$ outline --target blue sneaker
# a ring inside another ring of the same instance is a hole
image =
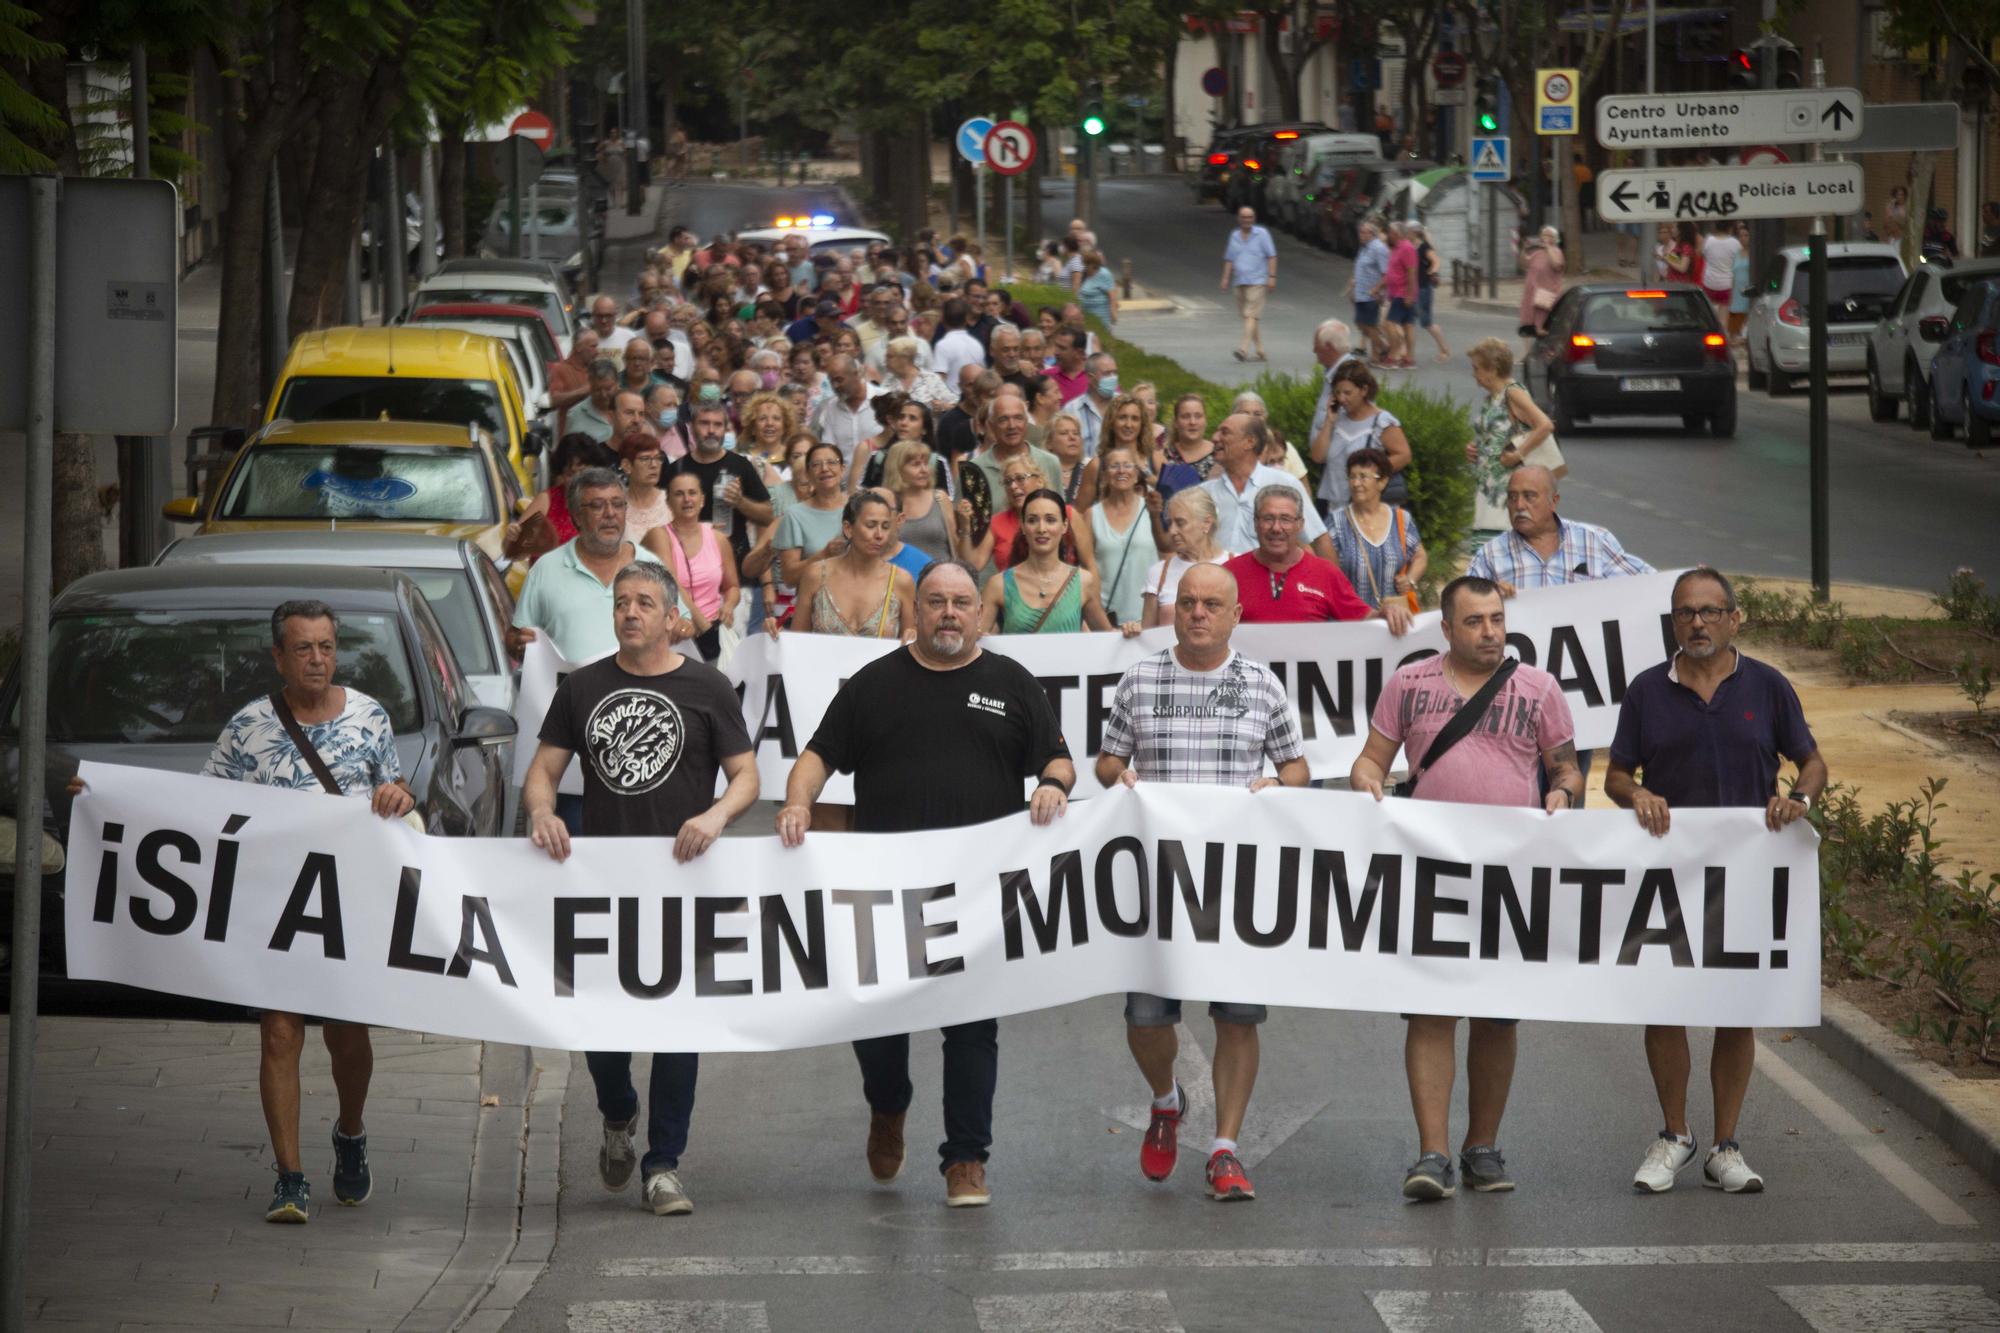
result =
[[[1455,1193],[1455,1173],[1449,1158],[1442,1153],[1423,1153],[1406,1174],[1402,1191],[1404,1198],[1416,1201],[1432,1201],[1451,1198]]]
[[[333,1169],[333,1187],[337,1202],[344,1206],[356,1206],[366,1202],[372,1193],[372,1176],[366,1155],[367,1137],[365,1133],[351,1137],[342,1133],[336,1123],[332,1135],[335,1157]]]
[[[276,1187],[266,1214],[266,1221],[273,1223],[303,1224],[309,1222],[311,1211],[310,1188],[302,1173],[279,1170]]]

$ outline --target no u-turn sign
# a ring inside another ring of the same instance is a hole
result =
[[[992,170],[1003,175],[1019,174],[1031,166],[1036,154],[1036,138],[1027,127],[1012,121],[999,121],[990,130],[984,142],[985,161]]]

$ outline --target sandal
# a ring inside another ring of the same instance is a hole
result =
[[[1248,359],[1245,352],[1241,348],[1233,350],[1232,354],[1237,361],[1242,362]]]

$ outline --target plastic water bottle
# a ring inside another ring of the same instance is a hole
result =
[[[726,498],[731,475],[726,469],[719,474],[712,488],[712,525],[725,536],[733,537],[735,529],[734,505]]]

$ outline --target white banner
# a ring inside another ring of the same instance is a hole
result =
[[[517,726],[517,736],[512,783],[518,787],[524,784],[539,745],[538,739],[546,713],[562,676],[575,668],[558,654],[543,633],[526,644],[513,711]],[[580,795],[583,790],[580,760],[573,757],[557,786],[560,793]]]
[[[1668,612],[1674,572],[1527,591],[1507,602],[1510,651],[1523,662],[1549,670],[1563,687],[1575,720],[1580,750],[1609,745],[1627,684],[1639,671],[1666,660],[1671,634]],[[1245,625],[1233,634],[1234,647],[1278,672],[1298,710],[1309,768],[1315,779],[1345,778],[1367,738],[1369,717],[1389,675],[1399,666],[1443,650],[1438,613],[1428,612],[1399,640],[1379,621],[1305,625]],[[792,763],[813,734],[841,683],[896,642],[830,635],[785,633],[775,642],[762,633],[745,636],[727,672],[742,694],[746,725],[756,747],[763,798],[781,800]],[[1117,684],[1127,666],[1174,643],[1172,627],[1160,627],[1131,640],[1109,633],[988,636],[981,645],[1021,661],[1046,688],[1077,763],[1079,798],[1100,793],[1092,770]],[[570,669],[541,639],[529,645],[515,710],[525,742],[517,749],[517,782],[532,758],[536,735],[560,674]],[[835,774],[822,799],[851,803],[852,780]],[[562,791],[581,791],[574,764]]]
[[[1349,793],[1142,784],[1078,806],[1044,829],[1020,815],[973,828],[893,835],[815,834],[791,851],[769,837],[726,838],[689,866],[673,862],[670,839],[583,839],[560,865],[521,839],[439,839],[372,815],[364,801],[89,763],[72,825],[65,917],[70,974],[215,1000],[467,1037],[573,1049],[736,1051],[796,1048],[1018,1013],[1125,991],[1308,1007],[1635,1024],[1814,1025],[1820,1009],[1816,836],[1803,822],[1772,835],[1758,810],[1678,810],[1666,839],[1649,838],[1625,810],[1561,813],[1369,798]]]

